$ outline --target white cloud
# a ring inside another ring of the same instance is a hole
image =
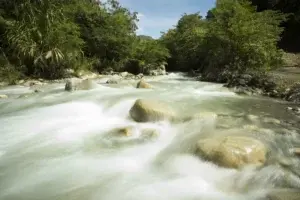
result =
[[[149,17],[141,13],[137,16],[139,20],[139,21],[137,24],[138,27],[137,34],[141,34],[150,35],[154,37],[154,38],[158,38],[160,35],[160,33],[156,31],[158,30],[162,31],[166,31],[178,22],[178,18],[174,18],[150,16]]]

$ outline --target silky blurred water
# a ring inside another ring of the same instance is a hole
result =
[[[43,92],[34,94],[29,87],[13,86],[1,89],[0,94],[7,94],[10,98],[0,100],[0,200],[7,200],[128,200],[224,200],[257,200],[264,196],[268,189],[279,187],[299,187],[299,160],[287,151],[292,147],[299,144],[299,135],[298,118],[286,110],[287,105],[283,102],[263,98],[238,96],[220,85],[195,81],[180,74],[171,74],[167,76],[145,78],[155,89],[135,89],[136,81],[124,81],[117,85],[106,85],[104,79],[98,80],[98,88],[87,91],[64,92],[64,84],[51,84],[42,87]],[[230,131],[253,135],[265,143],[271,151],[268,165],[260,169],[248,168],[237,170],[221,168],[194,155],[194,145],[197,140],[210,134],[217,134]],[[135,123],[129,116],[129,110],[137,98],[155,99],[165,101],[181,116],[190,116],[197,113],[213,112],[219,115],[217,119],[208,117],[199,120],[182,123],[161,122],[151,123]],[[114,128],[134,127],[133,135],[128,137],[110,137],[109,134]],[[160,136],[154,139],[141,139],[142,129],[156,129]],[[280,162],[284,159],[289,163],[287,168],[283,168]],[[18,97],[28,93],[32,93],[27,97]],[[276,123],[275,118],[281,122]]]

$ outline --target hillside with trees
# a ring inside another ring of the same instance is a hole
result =
[[[255,7],[251,5],[251,2],[244,0],[237,1],[225,0],[217,0],[216,7],[209,11],[206,19],[201,18],[200,13],[192,14],[186,14],[181,17],[174,29],[171,29],[163,35],[161,39],[170,51],[171,55],[168,68],[170,70],[185,70],[183,71],[195,70],[202,73],[206,80],[224,82],[228,79],[227,75],[243,73],[249,71],[264,72],[282,65],[282,57],[283,51],[277,47],[277,43],[284,28],[280,26],[286,19],[286,16],[280,12],[269,10],[257,12]]]

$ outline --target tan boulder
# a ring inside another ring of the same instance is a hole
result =
[[[137,84],[137,88],[140,88],[149,89],[153,88],[153,86],[143,80],[139,81]]]
[[[247,165],[255,165],[259,166],[264,164],[266,160],[266,156],[267,150],[263,143],[253,138],[244,136],[213,136],[215,137],[200,140],[197,144],[197,154],[203,158],[207,160],[211,161],[220,166],[230,168],[239,168],[243,167]]]
[[[95,83],[90,79],[81,80],[79,79],[69,79],[71,80],[67,80],[65,87],[66,92],[67,91],[80,90],[89,90],[93,89],[97,87],[97,84]]]
[[[138,99],[134,104],[130,110],[130,115],[135,121],[140,122],[151,122],[167,120],[172,120],[175,118],[175,114],[171,108],[167,105],[159,101],[153,100]]]
[[[8,96],[3,94],[0,94],[0,99],[4,99],[8,98]]]
[[[0,99],[7,99],[9,97],[5,94],[0,94]]]

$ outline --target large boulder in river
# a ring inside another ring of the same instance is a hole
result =
[[[0,94],[0,99],[4,99],[8,98],[8,96],[3,94]]]
[[[152,85],[151,85],[145,81],[143,80],[139,81],[137,84],[137,88],[151,89],[152,87]]]
[[[243,167],[247,165],[254,165],[259,166],[264,164],[266,160],[266,156],[267,150],[263,143],[253,138],[244,136],[213,136],[215,137],[200,140],[197,144],[197,154],[204,159],[211,161],[216,164],[223,167],[230,168],[239,168]]]
[[[167,120],[172,120],[175,118],[175,114],[172,109],[168,107],[169,106],[163,103],[163,102],[152,100],[138,99],[134,104],[130,110],[130,115],[135,121],[140,122],[151,122]]]
[[[83,80],[77,79],[71,79],[67,80],[67,81],[65,85],[65,89],[66,91],[81,90],[89,90],[93,89],[97,87],[97,84],[92,81],[93,80],[87,79]]]

